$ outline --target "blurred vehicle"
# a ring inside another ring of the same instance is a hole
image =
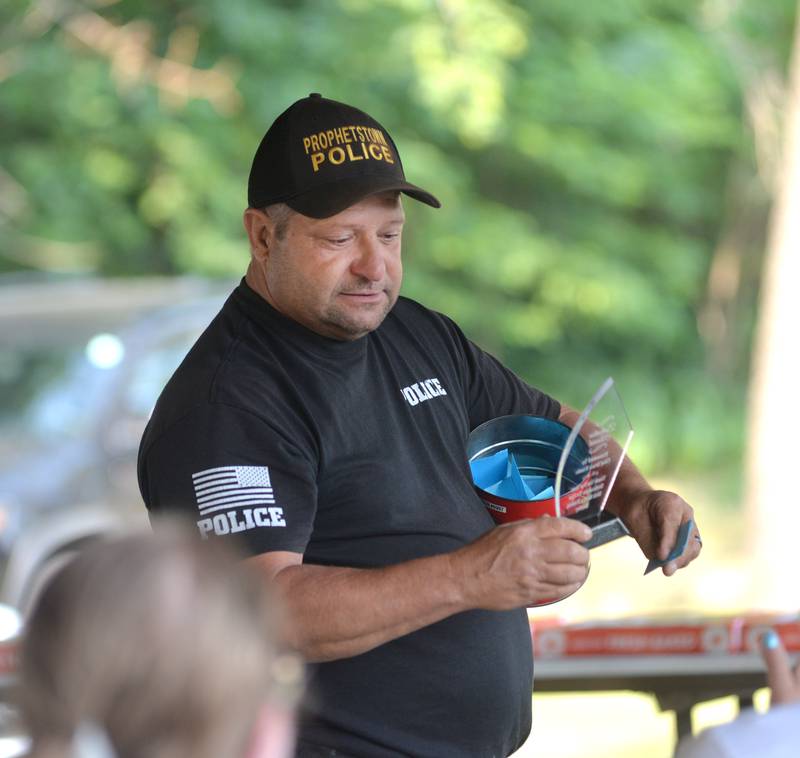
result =
[[[146,524],[146,512],[137,486],[136,459],[139,440],[157,396],[190,347],[218,311],[232,285],[195,279],[12,281],[0,281],[0,601],[19,609],[24,618],[44,581],[85,542],[128,525]]]

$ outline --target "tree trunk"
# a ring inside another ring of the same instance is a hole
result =
[[[793,479],[800,474],[800,328],[800,16],[799,12],[796,22],[784,121],[782,164],[771,217],[751,375],[746,472],[747,536],[753,562],[753,599],[762,608],[800,611],[800,489]]]

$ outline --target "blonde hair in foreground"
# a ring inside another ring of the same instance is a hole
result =
[[[236,758],[254,755],[253,736],[265,713],[282,713],[286,724],[298,692],[301,668],[296,658],[280,653],[276,644],[279,624],[273,599],[265,593],[264,581],[217,544],[201,542],[181,524],[160,525],[156,532],[113,539],[87,548],[50,583],[38,601],[27,630],[22,652],[20,705],[33,741],[32,756],[70,756],[75,732],[86,724],[105,732],[117,758]],[[267,755],[283,756],[283,750]]]

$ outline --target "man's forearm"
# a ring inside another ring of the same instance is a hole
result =
[[[386,642],[431,624],[469,607],[450,553],[375,569],[319,566],[306,564],[289,566],[278,573],[276,579],[289,613],[291,645],[311,661],[323,661],[358,655]]]
[[[658,558],[665,562],[676,542],[680,526],[694,517],[693,509],[685,500],[675,493],[652,488],[630,459],[625,457],[622,462],[615,482],[610,493],[606,508],[621,519],[648,558]],[[663,573],[668,576],[689,563],[699,555],[702,543],[695,523],[694,538],[682,555],[663,566]],[[572,428],[581,414],[563,405],[559,419]],[[609,436],[608,441],[612,459],[617,460],[622,448]],[[597,429],[596,425],[587,421],[587,430]],[[609,465],[606,475],[613,470]]]
[[[582,585],[588,570],[589,553],[581,544],[592,536],[589,528],[573,519],[529,519],[491,529],[476,540],[452,552],[373,569],[362,569],[302,564],[300,554],[276,553],[251,558],[280,590],[288,610],[288,642],[311,661],[323,661],[354,656],[457,613],[473,609],[511,610],[570,595]]]
[[[638,498],[653,490],[652,488],[630,459],[626,456],[622,463],[615,483],[610,493],[606,508],[624,520],[628,510],[636,503]],[[612,439],[611,444],[617,445]]]
[[[626,456],[623,460],[606,506],[609,511],[620,517],[624,517],[628,508],[642,495],[652,490],[649,484],[630,458]],[[572,428],[577,423],[580,413],[573,409],[563,405],[559,420]],[[622,451],[617,442],[609,434],[607,441],[612,459],[617,461]],[[583,429],[589,431],[597,429],[596,425],[587,419]]]

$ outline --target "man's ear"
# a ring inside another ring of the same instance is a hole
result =
[[[247,208],[243,215],[243,223],[249,239],[252,257],[261,263],[267,258],[274,238],[275,225],[268,215],[262,210],[254,208]]]

